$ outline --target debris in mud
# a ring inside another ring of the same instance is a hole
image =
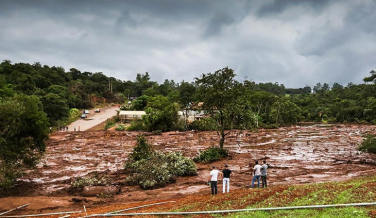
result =
[[[87,202],[89,201],[85,198],[72,198],[72,201],[77,203],[82,202]]]
[[[122,189],[118,186],[87,186],[83,188],[82,195],[84,197],[96,197],[104,195],[115,195],[120,194],[121,190]]]
[[[255,159],[261,160],[267,158],[267,163],[272,167],[268,173],[270,185],[307,183],[345,180],[357,175],[372,175],[376,173],[376,164],[371,160],[376,160],[376,155],[356,151],[363,139],[362,135],[369,134],[376,134],[375,126],[367,125],[350,125],[322,125],[294,126],[268,130],[262,129],[257,132],[242,131],[242,138],[233,131],[226,140],[224,147],[229,150],[230,157],[214,163],[221,169],[226,163],[235,173],[232,179],[232,187],[236,189],[250,184],[251,176],[251,169],[249,165]],[[63,191],[68,189],[70,185],[66,178],[83,177],[98,172],[108,171],[108,175],[120,185],[125,185],[121,181],[125,180],[124,164],[136,143],[138,132],[123,132],[99,131],[81,132],[61,132],[53,133],[47,143],[46,153],[36,171],[29,171],[19,180],[26,184],[32,183],[22,191],[10,193],[17,196],[51,195],[58,192],[60,197]],[[219,143],[216,132],[206,131],[208,132],[172,132],[159,135],[151,134],[146,134],[146,137],[151,144],[156,144],[155,149],[162,151],[177,151],[190,158],[196,157],[198,150],[203,150]],[[159,199],[176,195],[180,190],[192,190],[188,187],[196,187],[188,194],[210,192],[206,186],[196,184],[202,184],[207,178],[211,164],[197,164],[198,175],[194,176],[178,178],[175,183],[156,190],[156,195],[140,194],[144,192],[138,187],[126,186],[126,193],[122,193],[116,198],[125,198],[130,201],[154,198]],[[337,160],[347,160],[342,162]]]

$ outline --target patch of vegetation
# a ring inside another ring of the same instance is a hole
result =
[[[193,121],[190,125],[190,129],[201,131],[213,131],[217,129],[217,125],[215,120],[214,119],[209,117],[210,118],[204,118],[200,120],[197,121]]]
[[[193,161],[185,157],[180,153],[171,152],[166,154],[157,152],[153,150],[151,145],[147,143],[146,139],[142,136],[138,136],[137,146],[133,150],[129,157],[129,160],[126,164],[126,169],[130,170],[131,174],[127,181],[131,185],[140,185],[144,189],[149,189],[162,187],[175,181],[176,176],[182,176],[197,175],[197,171],[196,166]]]
[[[363,151],[369,153],[376,153],[376,139],[374,135],[367,135],[365,139],[363,141],[360,147],[359,148],[360,151]]]
[[[154,135],[162,135],[162,131],[160,130],[156,130],[152,132]]]
[[[124,125],[120,125],[114,130],[119,131],[125,131],[126,129]]]
[[[67,122],[65,123],[69,124],[80,118],[81,114],[81,112],[76,108],[71,108],[69,111],[69,118]]]
[[[17,166],[11,166],[1,162],[0,160],[0,192],[4,189],[8,188],[12,186],[18,177],[19,178],[22,174],[22,169]]]
[[[215,146],[211,146],[213,147],[210,147],[203,152],[201,153],[193,159],[193,161],[198,162],[204,163],[208,163],[216,161],[226,157],[228,157],[228,152],[226,149]]]
[[[143,121],[141,120],[136,119],[132,121],[130,126],[126,129],[129,131],[145,131],[146,129],[146,128]]]
[[[104,130],[107,130],[112,127],[116,125],[116,122],[112,119],[108,120],[107,120],[104,128],[106,129]]]
[[[101,176],[97,174],[95,176],[91,177],[87,177],[77,178],[75,181],[71,182],[70,191],[82,191],[82,189],[86,186],[104,186],[109,185],[114,181],[107,175],[105,175]]]
[[[148,143],[146,138],[142,135],[139,135],[137,139],[137,143],[132,152],[128,157],[128,163],[130,163],[138,161],[143,159],[147,159],[155,152],[151,144]]]

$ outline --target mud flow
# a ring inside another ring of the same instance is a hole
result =
[[[121,194],[115,199],[126,201],[140,201],[150,199],[165,199],[188,194],[211,193],[206,183],[211,165],[215,165],[221,170],[226,163],[234,173],[231,180],[231,189],[250,186],[251,180],[251,171],[255,160],[266,160],[269,165],[268,174],[269,186],[284,184],[295,184],[345,180],[354,177],[376,174],[375,155],[359,152],[358,148],[366,134],[376,134],[374,126],[366,125],[326,125],[295,126],[270,130],[259,130],[259,132],[239,131],[233,131],[225,141],[225,146],[230,152],[230,158],[209,164],[198,164],[198,176],[186,177],[179,177],[175,183],[163,188],[145,191],[136,186],[126,186],[124,182],[127,176],[124,172],[124,163],[135,145],[138,133],[134,132],[101,131],[61,132],[53,133],[47,143],[47,150],[36,170],[27,172],[19,181],[12,194],[14,196],[47,196],[66,197],[70,195],[67,191],[72,178],[85,176],[94,172],[107,172],[119,184],[123,184]],[[151,135],[147,136],[148,141],[158,150],[165,152],[176,151],[181,152],[185,155],[192,158],[207,147],[218,144],[218,137],[216,132],[168,132],[161,135]]]

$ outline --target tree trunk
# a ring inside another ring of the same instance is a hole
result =
[[[222,127],[221,131],[221,135],[220,138],[221,136],[220,141],[220,148],[223,148],[226,134],[225,135],[224,130]]]
[[[218,111],[220,112],[220,120],[221,124],[220,128],[221,132],[220,144],[220,148],[223,148],[225,139],[225,135],[226,136],[224,132],[224,127],[223,116],[222,111]]]

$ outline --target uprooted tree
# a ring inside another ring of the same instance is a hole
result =
[[[192,160],[183,156],[181,153],[172,152],[168,153],[161,153],[154,150],[151,144],[149,144],[144,136],[140,135],[137,140],[137,144],[134,148],[132,153],[128,156],[128,160],[125,166],[126,170],[130,170],[130,175],[128,178],[128,183],[132,185],[140,185],[144,189],[149,189],[162,187],[175,181],[176,176],[182,176],[197,175],[197,171],[196,166]]]

